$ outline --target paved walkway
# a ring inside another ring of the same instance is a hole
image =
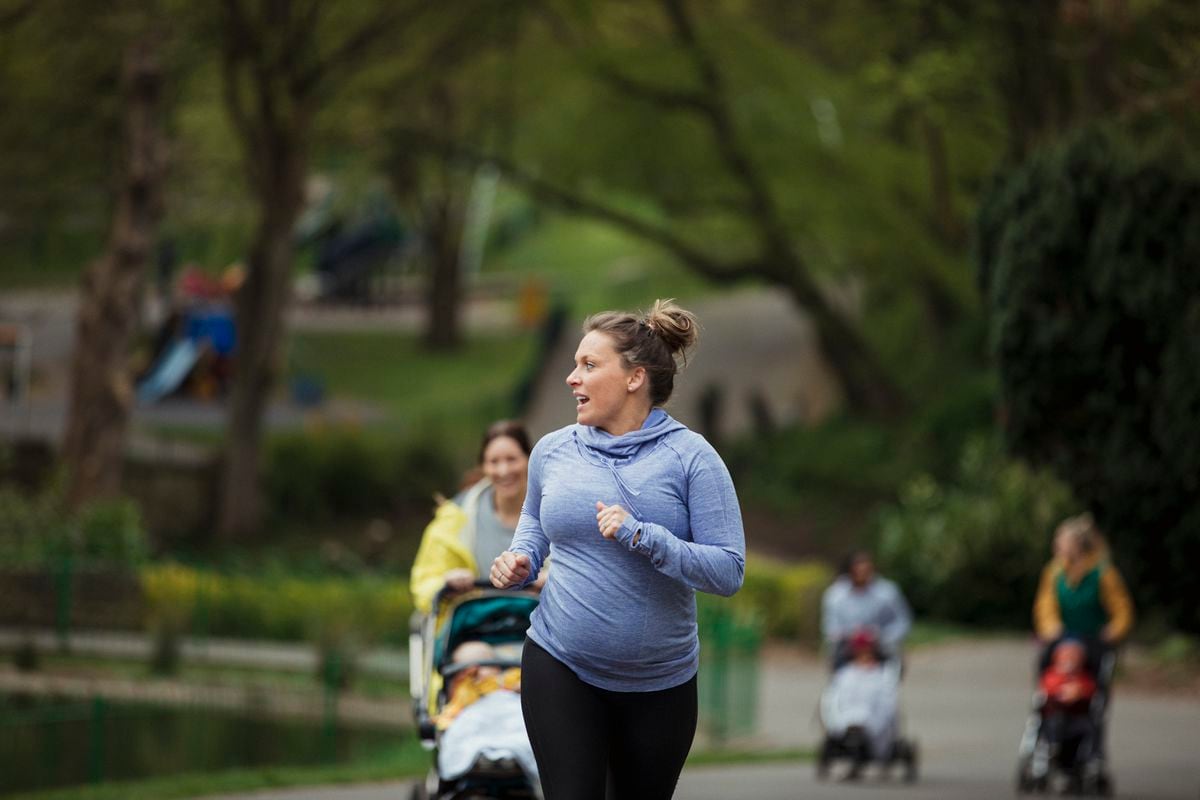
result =
[[[685,800],[726,800],[737,796],[764,800],[889,798],[1011,798],[1015,753],[1030,696],[1030,644],[1022,640],[998,639],[954,643],[924,648],[912,654],[903,694],[908,733],[919,741],[922,752],[922,778],[915,786],[869,780],[860,785],[816,782],[810,764],[780,764],[686,769],[675,797]],[[1118,797],[1140,800],[1194,800],[1200,796],[1200,702],[1195,696],[1178,697],[1123,691],[1118,685],[1112,720],[1110,750]],[[794,650],[774,650],[765,661],[760,698],[760,744],[764,747],[815,746],[819,736],[813,713],[826,676],[821,662]],[[222,800],[391,800],[407,797],[407,783],[391,783],[368,786],[316,788],[223,796]]]

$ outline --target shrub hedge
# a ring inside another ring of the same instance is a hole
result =
[[[146,605],[146,623],[151,630],[169,629],[214,636],[291,640],[378,642],[401,643],[406,639],[412,607],[407,580],[386,577],[324,578],[223,574],[171,563],[146,566],[139,574]],[[744,588],[729,601],[702,595],[700,603],[712,605],[727,603],[738,617],[759,626],[768,637],[813,641],[818,637],[820,595],[832,578],[832,569],[817,562],[790,564],[754,557],[749,559]]]
[[[957,477],[944,483],[926,475],[915,478],[905,488],[898,503],[880,513],[878,555],[882,570],[901,587],[917,613],[952,622],[1020,628],[1028,626],[1038,577],[1050,554],[1051,533],[1059,521],[1078,510],[1067,487],[1046,471],[1036,471],[1003,455],[999,442],[994,437],[973,439],[964,449]]]

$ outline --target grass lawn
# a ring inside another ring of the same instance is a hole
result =
[[[9,800],[165,800],[297,786],[356,783],[406,779],[423,775],[430,766],[432,755],[421,747],[415,736],[402,734],[395,745],[382,749],[371,756],[351,763],[310,766],[297,766],[195,773],[143,780],[105,783],[15,795]]]
[[[505,272],[523,276],[535,276],[546,282],[553,293],[567,303],[576,316],[580,316],[611,308],[635,309],[647,307],[658,297],[695,298],[718,290],[661,249],[603,223],[574,217],[547,214],[538,228],[503,251],[488,258],[483,267],[485,272]]]
[[[432,754],[422,749],[413,736],[382,751],[372,757],[351,764],[303,767],[294,767],[191,774],[141,781],[111,783],[16,795],[9,800],[163,800],[279,788],[404,780],[423,776],[431,764]],[[688,766],[801,761],[813,758],[811,752],[804,750],[744,750],[733,748],[692,752],[688,759]]]
[[[440,433],[474,444],[488,420],[513,414],[514,391],[534,356],[535,341],[532,334],[513,334],[473,337],[459,351],[448,353],[427,352],[416,334],[383,332],[324,333],[294,333],[290,345],[289,373],[319,377],[331,396],[345,397],[369,403],[386,413],[389,423],[407,432]]]

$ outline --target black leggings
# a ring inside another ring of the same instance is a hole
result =
[[[604,690],[586,683],[532,640],[526,640],[522,662],[522,708],[546,800],[605,800],[606,773],[610,782],[608,797],[614,800],[668,800],[672,796],[695,733],[697,718],[697,691],[696,676],[678,686],[655,692],[620,692]]]

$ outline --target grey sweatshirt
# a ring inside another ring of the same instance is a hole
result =
[[[655,691],[683,684],[697,672],[699,648],[694,590],[731,596],[743,581],[745,545],[739,506],[731,478],[719,456],[705,440],[659,409],[654,409],[641,429],[616,438],[596,428],[576,424],[548,434],[533,448],[526,500],[510,550],[529,556],[535,577],[547,555],[553,554],[553,567],[532,620],[529,636],[589,684],[613,691]],[[614,540],[604,539],[598,530],[595,502],[621,505],[629,514]]]

